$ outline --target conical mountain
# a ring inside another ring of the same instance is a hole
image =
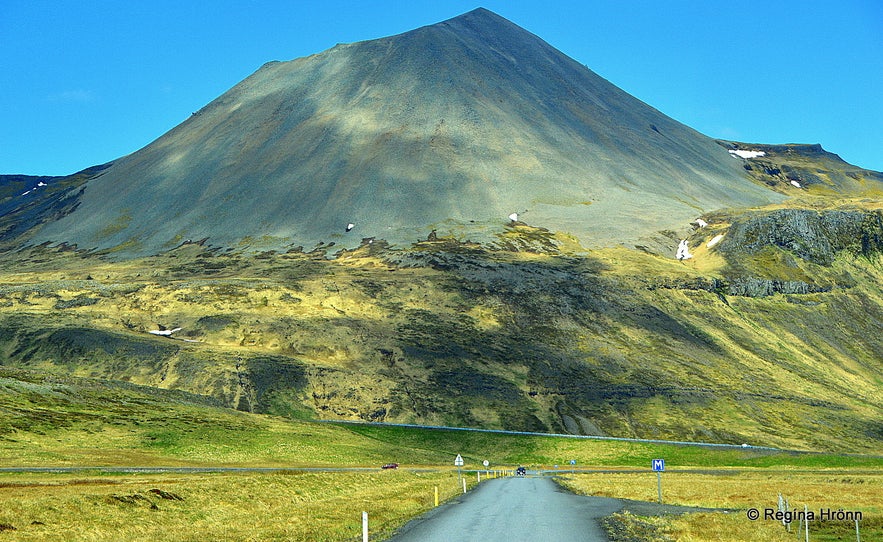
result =
[[[681,228],[701,212],[719,208],[769,203],[781,197],[750,181],[738,160],[713,140],[677,122],[621,90],[534,35],[486,9],[478,9],[453,19],[387,38],[337,46],[319,54],[286,62],[269,63],[150,145],[119,160],[87,185],[74,212],[43,228],[36,240],[75,243],[81,248],[119,248],[123,254],[151,253],[174,246],[183,240],[208,238],[210,245],[231,245],[245,238],[268,238],[268,244],[313,246],[323,241],[352,246],[364,237],[383,238],[395,244],[422,240],[432,229],[478,239],[502,228],[513,211],[529,224],[572,233],[586,246],[633,243],[660,230]]]

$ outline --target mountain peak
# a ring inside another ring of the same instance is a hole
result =
[[[485,8],[480,7],[473,10],[439,23],[429,26],[436,27],[446,27],[451,28],[458,32],[467,32],[482,36],[497,36],[503,35],[518,36],[518,40],[530,36],[535,39],[539,39],[528,31],[496,13]]]
[[[492,11],[482,7],[478,7],[470,11],[449,19],[445,22],[461,20],[459,21],[469,21],[482,20],[486,22],[490,22],[514,24],[507,20],[507,19]]]
[[[36,239],[135,254],[155,253],[186,239],[207,239],[210,244],[230,247],[244,238],[264,238],[278,247],[332,243],[342,247],[355,246],[366,236],[405,246],[435,231],[480,241],[495,239],[513,212],[528,224],[571,233],[587,247],[639,243],[658,231],[684,228],[700,212],[730,206],[761,205],[780,197],[750,181],[740,163],[715,142],[628,95],[528,31],[482,7],[454,18],[398,35],[336,47],[322,54],[266,65],[152,144],[113,163],[102,175],[89,181],[72,213],[46,226]]]
[[[448,20],[472,17],[489,17],[506,20],[501,16],[494,12],[483,7],[478,7],[474,9],[454,17]]]
[[[482,7],[478,7],[471,10],[438,22],[429,24],[419,28],[415,29],[416,30],[427,27],[443,25],[457,21],[476,20],[484,19],[487,23],[492,21],[499,22],[507,21],[504,17],[492,11]]]

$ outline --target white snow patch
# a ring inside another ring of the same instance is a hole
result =
[[[686,240],[681,240],[678,247],[676,254],[676,258],[679,260],[692,259],[693,255],[689,253],[688,245]]]
[[[801,187],[800,183],[794,180],[792,180],[791,179],[790,184],[794,186],[794,187],[801,188]]]
[[[708,224],[707,222],[700,218],[698,218],[693,222],[695,223],[701,228],[703,228],[707,226]]]
[[[36,191],[39,188],[43,187],[48,186],[47,184],[41,181],[33,188],[21,194],[21,196],[25,196],[31,193]]]
[[[765,156],[765,151],[737,150],[729,150],[728,152],[733,155],[746,159],[755,158]]]
[[[161,336],[170,336],[174,333],[183,329],[179,327],[171,330],[152,330],[148,331],[148,333]]]
[[[718,244],[723,238],[725,234],[719,234],[710,240],[707,244],[707,248],[711,248]]]

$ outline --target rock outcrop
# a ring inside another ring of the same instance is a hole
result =
[[[741,215],[734,222],[720,245],[720,250],[729,258],[737,258],[743,254],[754,254],[769,246],[779,247],[787,250],[802,259],[819,265],[830,265],[838,253],[845,250],[857,254],[868,254],[883,251],[883,215],[880,211],[848,210],[819,211],[794,209],[781,209],[762,213]]]

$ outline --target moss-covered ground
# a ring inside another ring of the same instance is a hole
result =
[[[879,450],[883,432],[880,420],[883,340],[883,262],[878,254],[841,253],[831,265],[809,263],[775,247],[737,264],[717,251],[697,246],[694,259],[683,262],[623,248],[578,253],[567,250],[567,238],[518,224],[495,246],[481,246],[448,239],[421,242],[406,250],[391,250],[380,241],[338,253],[251,253],[187,244],[159,256],[120,262],[71,250],[37,247],[6,255],[0,262],[0,354],[4,365],[51,375],[99,378],[208,396],[233,409],[304,419],[344,419],[776,446],[788,448],[858,452]],[[817,287],[804,293],[779,293],[807,281]]]

